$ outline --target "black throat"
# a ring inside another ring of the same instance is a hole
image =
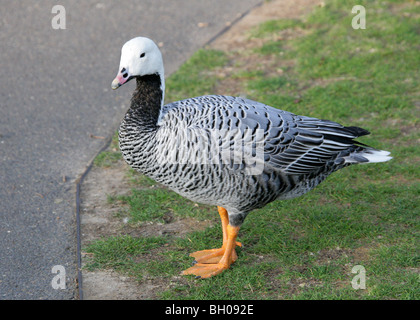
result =
[[[135,77],[137,84],[136,90],[134,92],[131,100],[131,104],[126,116],[133,120],[145,129],[155,130],[156,129],[161,107],[163,94],[161,86],[161,80],[159,74],[153,74],[139,77]]]

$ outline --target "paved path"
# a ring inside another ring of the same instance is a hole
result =
[[[128,105],[129,98],[134,87],[133,83],[116,91],[110,91],[110,84],[117,71],[122,43],[135,36],[142,35],[163,43],[162,51],[167,73],[172,72],[196,50],[224,29],[227,21],[234,21],[240,15],[261,2],[261,0],[187,0],[169,1],[165,0],[113,1],[109,0],[89,1],[59,1],[66,11],[66,30],[53,30],[51,22],[55,15],[50,10],[59,2],[52,0],[21,0],[4,2],[0,7],[0,65],[3,73],[0,79],[0,299],[78,299],[77,274],[75,192],[75,182],[106,141],[94,137],[110,137],[115,131]],[[54,276],[51,269],[57,265],[63,266],[66,273],[66,289],[54,289],[51,284]]]

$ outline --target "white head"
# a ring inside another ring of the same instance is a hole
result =
[[[112,89],[116,89],[136,76],[142,76],[154,74],[159,74],[162,82],[162,87],[164,87],[164,70],[162,56],[158,46],[150,39],[143,37],[136,37],[125,43],[122,48],[120,64],[118,73],[112,84]]]

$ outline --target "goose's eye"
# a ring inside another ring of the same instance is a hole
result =
[[[144,51],[142,54],[141,52],[140,58],[143,58],[145,55]]]

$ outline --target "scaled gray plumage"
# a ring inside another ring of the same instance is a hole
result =
[[[241,223],[247,214],[254,209],[262,207],[273,200],[293,198],[302,195],[312,189],[333,172],[353,163],[369,162],[369,157],[379,151],[359,145],[354,139],[369,132],[356,127],[345,127],[335,122],[300,116],[250,100],[236,97],[211,95],[192,98],[168,104],[163,107],[160,122],[155,132],[129,137],[128,141],[121,139],[121,149],[126,160],[136,169],[170,188],[183,196],[196,202],[222,206],[228,211],[230,216]],[[257,175],[247,172],[246,168],[255,164],[246,163],[247,157],[243,157],[242,162],[235,165],[233,156],[226,155],[226,150],[233,151],[234,145],[230,143],[222,143],[232,138],[232,131],[242,135],[233,138],[240,140],[245,132],[251,132],[251,141],[257,140],[256,131],[261,129],[263,142],[263,166],[261,172]],[[125,150],[126,144],[144,149],[135,149],[128,154]],[[210,155],[210,159],[201,159],[202,154]],[[217,149],[206,152],[209,146]],[[214,162],[214,154],[221,156]],[[224,153],[226,161],[221,158]],[[219,135],[211,134],[216,131]]]

